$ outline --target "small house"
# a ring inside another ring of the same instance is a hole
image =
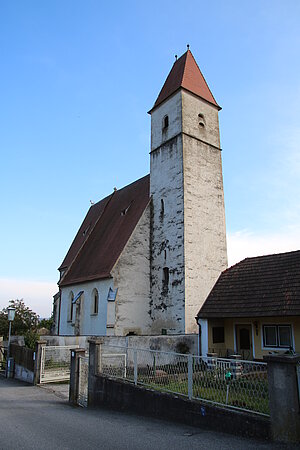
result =
[[[222,272],[196,317],[199,327],[202,355],[211,352],[224,357],[239,353],[243,359],[262,359],[264,355],[271,353],[283,353],[291,351],[300,352],[300,250],[292,252],[247,258]]]

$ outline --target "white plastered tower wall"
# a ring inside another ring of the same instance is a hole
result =
[[[184,249],[185,271],[185,329],[186,333],[197,332],[197,326],[195,316],[209,294],[221,272],[227,268],[227,253],[223,183],[218,114],[218,108],[187,91],[182,90],[182,112],[183,152],[184,192]]]
[[[152,333],[160,333],[165,328],[168,333],[183,333],[198,332],[195,317],[221,272],[227,267],[227,256],[224,200],[218,114],[218,107],[181,88],[151,112],[151,140],[150,193],[152,197],[151,236],[151,303]],[[169,282],[167,291],[163,289],[163,267],[169,268]],[[164,130],[164,118],[167,114],[170,125]],[[164,211],[162,213],[162,199]]]
[[[150,166],[150,194],[152,198],[151,233],[151,300],[150,304],[152,324],[151,329],[152,333],[161,334],[164,328],[169,333],[185,333],[185,307],[184,300],[185,296],[184,275],[184,214],[183,168],[182,133],[182,107],[181,92],[178,92],[168,100],[154,110],[151,115],[151,143]],[[169,281],[167,290],[163,287],[164,267],[169,269]],[[168,116],[169,127],[164,128],[164,116]]]

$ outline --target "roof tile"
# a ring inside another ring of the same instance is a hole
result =
[[[110,273],[150,200],[149,193],[149,174],[139,180],[115,192],[91,207],[61,267],[67,267],[66,272],[59,284],[61,286],[69,285],[96,279],[106,278],[110,276]],[[87,237],[81,238],[86,225],[90,222],[92,225]]]
[[[219,109],[221,109],[214,98],[207,84],[205,79],[198,66],[190,50],[189,50],[181,56],[174,64],[163,86],[151,111],[173,94],[180,88],[183,88],[202,98],[208,102],[214,105]]]
[[[291,252],[244,259],[237,264],[223,271],[198,314],[198,318],[214,318],[264,316],[283,316],[300,315],[300,251]]]

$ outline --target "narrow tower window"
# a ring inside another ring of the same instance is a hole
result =
[[[161,199],[161,211],[160,212],[162,217],[164,214],[164,201],[165,200]]]
[[[168,291],[169,279],[169,269],[168,267],[164,267],[163,270],[163,278],[162,282],[163,286],[163,291],[166,292]]]
[[[165,117],[164,115],[163,122],[163,129],[167,129],[169,125],[169,118],[167,114]]]

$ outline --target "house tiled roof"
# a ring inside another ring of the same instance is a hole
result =
[[[214,98],[190,50],[189,50],[181,56],[174,64],[162,88],[152,109],[152,110],[159,105],[178,90],[179,88],[183,88],[202,98],[208,102],[214,105],[219,109],[221,109]]]
[[[62,286],[79,283],[91,280],[110,277],[110,273],[149,202],[149,175],[148,175],[121,189],[116,191],[112,194],[94,205],[90,208],[60,268],[67,270],[58,284]]]
[[[196,317],[203,318],[257,317],[262,316],[270,317],[283,316],[300,315],[300,251],[284,253],[251,258],[247,258],[226,270],[222,273],[216,283]]]

